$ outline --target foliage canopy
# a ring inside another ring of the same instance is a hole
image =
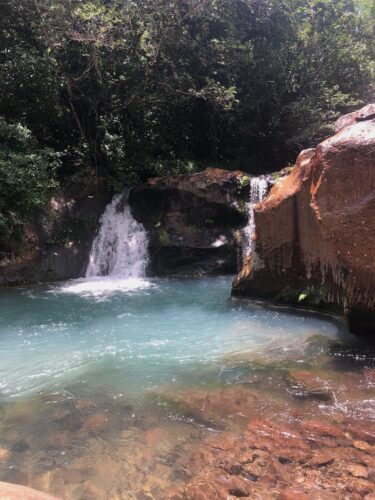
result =
[[[370,0],[25,0],[7,0],[0,5],[0,107],[1,125],[22,135],[28,130],[35,139],[13,152],[7,143],[1,142],[1,210],[10,203],[8,213],[14,209],[6,190],[13,189],[20,205],[19,216],[40,203],[39,193],[25,181],[37,176],[43,189],[50,186],[56,162],[51,159],[51,169],[45,166],[52,149],[58,153],[63,165],[59,170],[60,180],[73,174],[85,176],[89,171],[104,175],[116,186],[134,183],[149,176],[187,171],[210,164],[242,168],[252,173],[275,170],[293,159],[298,150],[314,143],[330,132],[329,125],[338,115],[374,98],[374,28],[375,6]],[[24,191],[18,191],[24,181]]]

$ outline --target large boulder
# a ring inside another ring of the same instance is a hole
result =
[[[238,269],[239,256],[241,246],[239,230],[247,224],[246,202],[249,195],[248,179],[245,173],[238,171],[228,171],[216,168],[209,168],[199,173],[155,178],[131,191],[129,201],[134,217],[145,226],[150,238],[150,272],[157,275],[201,275],[227,273],[235,273]]]
[[[315,149],[306,150],[301,153],[291,174],[274,185],[268,197],[255,208],[256,237],[254,254],[247,262],[233,284],[233,294],[253,297],[276,298],[306,303],[324,305],[347,314],[352,332],[360,334],[375,334],[375,118],[374,114],[375,106],[371,105],[340,119],[336,125],[337,133],[323,142]]]
[[[92,178],[81,182],[77,181],[70,183],[52,197],[46,211],[36,216],[34,220],[25,225],[24,232],[24,239],[20,248],[16,248],[13,255],[2,254],[0,248],[0,286],[28,283],[63,280],[84,276],[89,256],[90,248],[96,232],[99,219],[110,197],[109,193],[103,180]]]
[[[36,490],[23,486],[4,482],[0,482],[0,498],[3,500],[59,500],[57,498]]]

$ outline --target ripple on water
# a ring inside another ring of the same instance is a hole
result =
[[[252,446],[257,446],[258,419],[264,422],[274,441],[302,425],[301,432],[317,433],[317,426],[310,422],[303,427],[305,419],[327,419],[358,439],[357,447],[366,448],[375,410],[374,355],[350,337],[340,322],[305,313],[271,310],[249,303],[227,301],[230,279],[214,278],[202,280],[79,280],[52,287],[38,287],[0,292],[0,437],[0,479],[24,483],[69,498],[112,498],[120,492],[127,498],[141,498],[149,492],[156,498],[164,498],[173,491],[182,493],[186,485],[205,470],[215,474],[212,464],[224,462],[223,449],[229,461],[249,425],[252,430]],[[298,468],[297,452],[285,449],[285,463]],[[325,446],[332,445],[331,437],[321,437]],[[265,463],[275,463],[272,450]],[[201,479],[211,485],[212,476]],[[368,434],[357,427],[359,421]],[[339,473],[332,469],[332,477]]]

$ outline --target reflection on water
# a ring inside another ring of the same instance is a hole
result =
[[[340,473],[353,490],[370,488],[369,472],[375,443],[375,355],[348,335],[342,323],[304,313],[267,309],[247,302],[227,300],[230,284],[229,279],[213,278],[202,280],[108,280],[76,281],[57,286],[4,290],[0,292],[0,391],[0,479],[32,486],[65,498],[200,498],[199,479],[213,488],[211,498],[225,498],[238,488],[251,487],[258,495],[279,488],[279,483],[269,484],[269,463],[282,463],[285,487],[289,468],[302,467],[301,459],[284,444],[283,453],[276,452],[278,439],[290,431],[277,432],[274,425],[290,425],[300,433],[303,446],[336,447],[336,456],[343,455],[367,470],[350,475],[344,457],[340,466],[335,461],[323,467],[315,464],[315,447],[304,461],[304,492],[322,485],[333,493]],[[234,472],[228,472],[222,462],[244,446],[244,440],[261,454],[268,453],[264,475],[242,464],[239,456],[233,456]],[[317,420],[338,427],[344,437],[333,441],[326,428],[312,440]],[[265,437],[270,433],[276,449],[267,450]],[[257,428],[259,418],[263,423],[271,419],[266,430]],[[223,487],[218,478],[224,475],[230,477]],[[306,470],[315,472],[308,481]],[[261,431],[262,441],[253,442]],[[235,479],[237,487],[228,486]]]

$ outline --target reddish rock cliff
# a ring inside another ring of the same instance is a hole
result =
[[[306,150],[301,153],[292,174],[276,183],[266,200],[255,208],[256,237],[255,254],[248,261],[234,282],[233,294],[267,298],[294,297],[301,301],[322,302],[347,314],[353,332],[365,334],[375,333],[375,105],[369,105],[359,111],[341,118],[336,124],[336,134],[323,142],[315,149]]]

